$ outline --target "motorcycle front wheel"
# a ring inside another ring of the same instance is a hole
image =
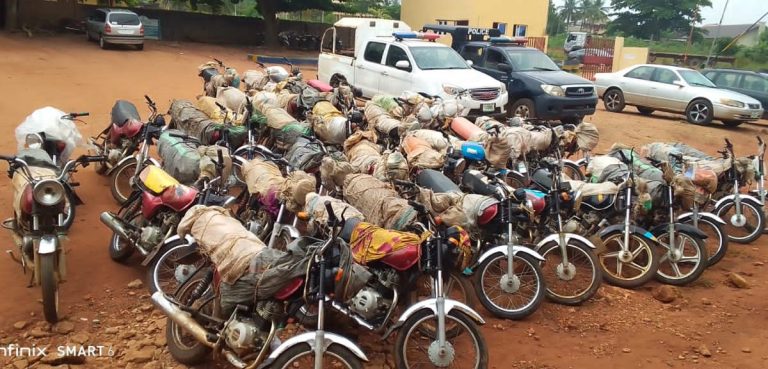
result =
[[[590,299],[596,293],[602,282],[602,273],[593,250],[576,239],[571,239],[566,242],[565,250],[568,261],[567,266],[563,262],[563,253],[557,241],[552,241],[542,246],[538,251],[545,260],[542,264],[542,269],[546,285],[547,298],[557,303],[565,305],[578,305]]]
[[[150,293],[161,291],[168,295],[172,295],[176,293],[178,288],[198,271],[204,267],[207,259],[201,257],[191,245],[187,244],[185,240],[181,239],[176,242],[165,245],[158,252],[147,270],[147,282]]]
[[[314,368],[315,359],[315,352],[309,344],[300,344],[290,348],[276,358],[270,367],[272,369]],[[344,346],[337,344],[330,344],[324,351],[322,368],[335,368],[362,369],[363,365],[361,361],[357,356]]]
[[[468,315],[454,309],[445,315],[445,324],[458,332],[446,336],[446,344],[445,351],[441,356],[439,345],[434,330],[429,328],[437,326],[437,316],[429,309],[416,312],[406,320],[398,333],[395,349],[395,360],[398,368],[420,369],[427,368],[442,368],[449,367],[467,369],[484,369],[488,367],[488,350],[485,340],[476,323]]]
[[[659,282],[672,285],[685,285],[697,280],[708,266],[708,257],[706,248],[702,240],[695,236],[682,231],[675,231],[675,244],[680,256],[673,255],[670,245],[670,238],[668,232],[661,233],[656,235],[661,256],[659,262],[659,268],[656,274],[656,278]]]
[[[42,292],[42,300],[44,315],[47,322],[53,324],[58,322],[59,302],[59,283],[56,276],[57,264],[56,260],[57,256],[55,252],[50,254],[39,254],[40,280]]]
[[[736,213],[735,202],[731,200],[720,205],[722,206],[715,209],[714,213],[726,222],[725,229],[730,241],[742,244],[747,244],[756,240],[763,232],[766,225],[765,216],[763,212],[763,207],[747,201],[741,201],[741,214],[743,218],[743,224],[739,224],[740,220]]]
[[[713,221],[706,218],[700,218],[697,222],[697,228],[708,236],[706,239],[702,240],[707,250],[708,260],[708,266],[712,266],[718,263],[726,255],[728,248],[729,240],[722,224]],[[694,223],[692,217],[682,221],[683,224],[687,224],[693,226]]]
[[[110,176],[110,188],[113,198],[121,205],[125,203],[133,190],[131,184],[131,180],[133,177],[137,168],[137,161],[133,159],[125,162],[114,168]]]
[[[477,287],[476,292],[482,305],[496,316],[507,319],[518,320],[525,318],[537,310],[543,301],[546,289],[542,270],[538,261],[528,254],[519,253],[513,257],[513,277],[507,274],[508,256],[502,253],[497,253],[488,257],[480,264],[475,272],[476,278],[475,283]]]
[[[624,240],[624,233],[613,233],[604,238],[603,241],[605,251],[599,254],[598,257],[603,274],[604,280],[610,284],[624,288],[635,288],[643,285],[655,276],[659,267],[659,258],[650,242],[643,238],[635,234],[631,234],[629,238],[628,252],[630,253],[627,261],[623,261],[620,257]]]

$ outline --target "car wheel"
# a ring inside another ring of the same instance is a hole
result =
[[[513,104],[510,110],[513,117],[518,116],[525,119],[534,118],[535,116],[534,104],[532,100],[528,99],[520,99]]]
[[[637,107],[638,112],[642,115],[649,116],[655,111],[654,109],[643,107]]]
[[[723,123],[725,126],[730,127],[736,127],[744,123],[744,121],[728,120],[724,120]]]
[[[704,99],[696,99],[689,104],[685,111],[686,115],[686,119],[689,123],[699,125],[707,125],[712,122],[713,116],[713,109],[712,104],[708,101]]]
[[[616,89],[611,89],[605,93],[603,97],[604,105],[605,109],[611,112],[621,112],[625,106],[625,102],[622,90]]]
[[[107,49],[107,44],[104,40],[103,35],[100,35],[99,38],[99,45],[101,49]]]

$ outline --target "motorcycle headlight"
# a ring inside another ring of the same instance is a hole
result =
[[[564,91],[562,87],[553,85],[542,84],[541,87],[544,92],[550,95],[554,96],[558,96],[560,97],[565,96]]]
[[[720,103],[724,105],[734,107],[741,108],[745,107],[745,103],[736,100],[730,99],[720,99]]]
[[[44,206],[52,206],[60,203],[65,198],[65,188],[58,180],[43,180],[35,185],[33,189],[33,196],[36,202]]]
[[[43,139],[42,138],[39,134],[35,133],[30,133],[32,134],[27,134],[25,138],[25,147],[29,149],[37,149],[42,148],[43,143]]]

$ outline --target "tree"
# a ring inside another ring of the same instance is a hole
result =
[[[611,5],[615,12],[615,19],[609,23],[608,32],[634,36],[640,38],[659,39],[663,31],[677,31],[686,33],[690,31],[690,24],[701,22],[700,8],[711,6],[711,0],[612,0]]]
[[[579,15],[581,19],[581,24],[592,26],[608,23],[608,17],[607,12],[611,9],[605,5],[604,0],[582,0],[579,9]]]
[[[565,23],[562,18],[560,14],[558,14],[557,9],[551,1],[549,3],[548,19],[547,22],[546,31],[548,35],[555,35],[565,31],[566,29]]]
[[[560,17],[569,25],[573,24],[578,14],[578,5],[577,0],[565,0],[564,4],[560,10]]]

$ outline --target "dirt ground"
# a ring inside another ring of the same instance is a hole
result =
[[[632,291],[604,286],[593,300],[578,308],[546,304],[526,321],[517,322],[498,320],[483,311],[488,323],[482,328],[490,350],[490,368],[704,368],[768,368],[767,331],[764,324],[768,319],[768,287],[760,282],[768,273],[768,237],[747,246],[732,244],[727,257],[691,286],[680,288],[680,297],[671,304],[661,304],[650,295],[654,284]],[[195,98],[202,86],[195,67],[215,56],[242,72],[253,65],[244,58],[251,49],[198,44],[149,42],[142,53],[126,48],[103,51],[80,35],[30,37],[1,33],[0,38],[0,82],[0,112],[6,115],[1,124],[0,153],[15,153],[13,130],[32,110],[49,105],[67,111],[87,111],[92,114],[80,128],[84,136],[94,135],[106,127],[113,102],[118,98],[134,101],[143,115],[148,115],[142,101],[144,93],[153,97],[164,111],[172,98]],[[25,343],[78,342],[84,337],[93,344],[111,344],[118,355],[110,358],[88,359],[84,367],[169,367],[174,365],[161,341],[152,346],[153,338],[164,334],[164,324],[157,313],[151,313],[146,293],[125,288],[130,281],[144,278],[144,269],[134,264],[122,265],[112,262],[106,251],[110,234],[97,218],[102,211],[115,209],[106,180],[88,167],[75,175],[81,186],[76,189],[87,204],[79,207],[68,245],[69,279],[61,289],[61,307],[80,337],[67,332],[39,338],[25,327],[51,328],[41,322],[40,290],[26,287],[29,277],[21,274],[21,268],[6,257],[0,257],[0,280],[4,281],[0,304],[0,344]],[[684,122],[681,117],[661,114],[645,118],[630,108],[623,114],[608,113],[601,109],[587,120],[596,123],[601,132],[599,152],[615,142],[639,144],[653,140],[685,142],[714,154],[727,136],[734,142],[737,156],[756,152],[755,135],[766,135],[767,121],[728,130],[716,122],[709,127],[695,127]],[[11,217],[10,181],[0,179],[0,217]],[[738,290],[727,283],[727,273],[740,273],[752,287]],[[146,346],[155,347],[148,360],[128,358],[129,352]],[[36,360],[21,362],[0,353],[2,367],[25,367]],[[0,232],[0,243],[6,249],[15,249],[8,232]],[[140,327],[139,336],[115,332]],[[141,333],[150,343],[138,343]],[[315,72],[305,70],[306,77],[314,77]],[[364,350],[376,345],[365,342]]]

